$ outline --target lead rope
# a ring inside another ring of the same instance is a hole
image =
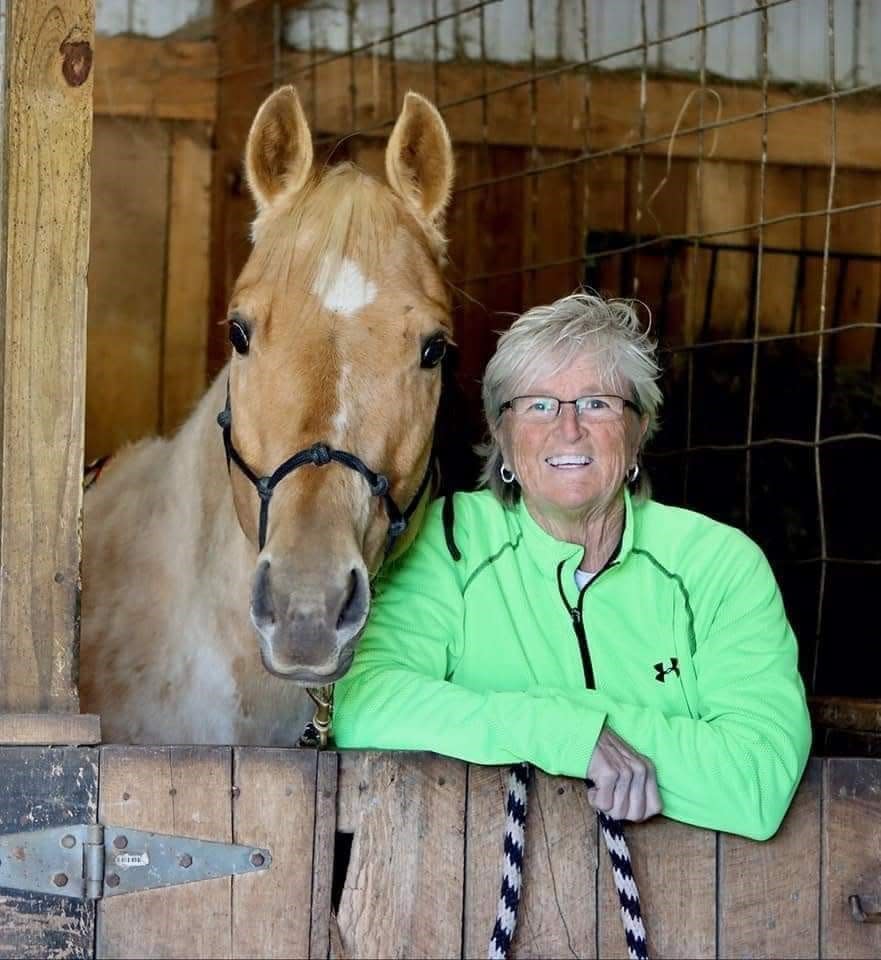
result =
[[[501,888],[497,914],[488,949],[488,960],[507,960],[515,934],[522,887],[522,873],[525,851],[525,827],[528,804],[528,783],[531,771],[530,764],[523,763],[513,766],[509,771],[506,801],[506,817]],[[640,898],[633,873],[630,855],[620,822],[598,811],[598,818],[602,835],[610,856],[629,956],[633,960],[648,960],[645,930],[641,914]]]

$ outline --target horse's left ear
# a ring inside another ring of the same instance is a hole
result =
[[[311,173],[313,161],[313,149],[311,133],[295,88],[288,85],[278,89],[267,98],[258,110],[250,130],[245,151],[245,171],[248,184],[260,212],[282,192],[295,193],[301,189]]]
[[[449,134],[440,113],[427,99],[411,91],[406,94],[402,109],[387,145],[385,161],[387,179],[392,189],[422,216],[432,222],[440,220],[449,200],[454,174],[454,163]]]

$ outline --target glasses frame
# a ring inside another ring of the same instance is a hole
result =
[[[507,409],[512,409],[515,401],[532,397],[540,397],[556,401],[558,405],[557,411],[552,419],[546,422],[553,422],[558,418],[564,405],[571,405],[575,407],[576,418],[579,419],[577,408],[578,401],[588,398],[609,399],[617,399],[622,401],[625,409],[629,408],[635,411],[639,416],[643,416],[643,410],[638,404],[620,395],[612,394],[586,394],[571,400],[563,400],[552,395],[544,394],[517,395],[500,405],[498,413],[499,419]]]

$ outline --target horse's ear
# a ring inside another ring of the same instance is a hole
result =
[[[282,192],[294,193],[301,189],[311,173],[313,160],[312,137],[295,88],[288,85],[278,89],[267,98],[258,110],[249,132],[245,155],[246,178],[259,210],[263,209]]]
[[[427,99],[411,91],[406,94],[402,109],[387,145],[385,162],[387,179],[392,189],[422,216],[433,222],[440,219],[448,203],[454,177],[454,163],[449,134],[440,113]]]

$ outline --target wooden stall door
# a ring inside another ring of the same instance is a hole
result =
[[[218,747],[111,747],[95,748],[0,748],[0,833],[85,822],[270,849],[273,862],[268,870],[85,902],[0,888],[0,957],[177,958],[252,957],[444,958],[485,956],[497,903],[504,817],[504,772],[431,755]],[[813,760],[783,826],[772,840],[761,844],[660,819],[627,827],[653,957],[764,958],[782,957],[869,958],[881,956],[881,760]],[[581,782],[537,774],[531,783],[523,898],[512,957],[625,957],[626,950],[606,856]]]

